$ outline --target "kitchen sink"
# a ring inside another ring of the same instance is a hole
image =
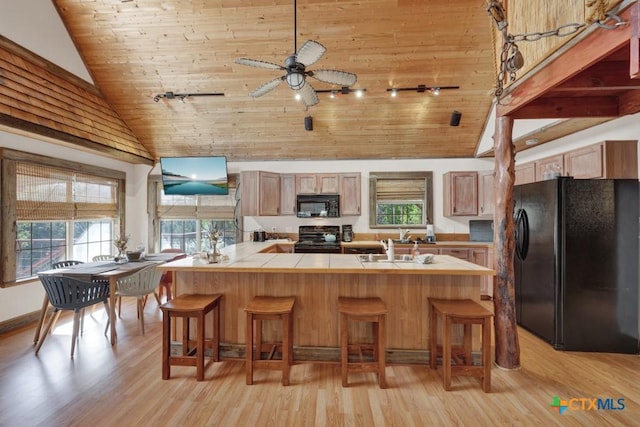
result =
[[[414,262],[413,258],[409,255],[394,255],[393,261],[389,261],[386,254],[371,254],[367,255],[359,255],[361,262],[394,262],[396,263],[401,262],[410,263]]]

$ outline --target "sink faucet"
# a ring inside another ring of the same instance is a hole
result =
[[[399,232],[399,239],[401,240],[405,240],[409,234],[410,230],[408,229],[407,229],[403,231],[400,227],[398,228]]]

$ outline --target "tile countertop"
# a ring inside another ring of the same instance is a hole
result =
[[[465,275],[479,276],[494,275],[496,271],[447,255],[435,255],[433,263],[429,264],[419,264],[412,262],[363,262],[359,255],[333,254],[268,253],[259,253],[272,245],[289,242],[285,240],[280,242],[272,240],[264,242],[244,242],[224,248],[220,251],[227,258],[219,263],[209,263],[197,256],[174,261],[157,266],[162,270],[185,271],[253,272],[270,273],[304,273],[313,274],[321,273],[376,274],[380,273],[393,274]]]
[[[419,243],[419,247],[464,247],[493,248],[494,246],[493,242],[460,241],[438,241],[434,243]],[[371,240],[367,241],[363,240],[364,241],[341,242],[341,246],[349,248],[368,247],[380,246],[380,241]],[[407,247],[408,246],[413,246],[413,243],[395,243],[395,246]]]

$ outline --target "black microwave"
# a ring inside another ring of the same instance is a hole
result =
[[[296,207],[297,217],[303,218],[314,217],[339,217],[340,213],[339,209],[340,203],[340,196],[336,194],[315,195],[313,194],[297,194]]]

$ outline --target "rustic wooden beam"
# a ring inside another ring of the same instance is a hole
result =
[[[638,0],[635,5],[631,7],[630,22],[631,31],[630,46],[630,67],[629,74],[632,79],[640,79],[640,0]]]
[[[552,98],[543,97],[532,101],[527,105],[514,112],[511,116],[513,119],[568,118],[583,117],[610,117],[619,115],[619,98],[616,96],[601,96],[599,97],[550,97]]]
[[[569,43],[563,52],[553,56],[547,61],[543,61],[539,68],[530,71],[527,78],[515,83],[506,89],[497,107],[497,117],[511,115],[531,102],[582,71],[605,58],[611,53],[630,43],[631,34],[630,25],[622,25],[613,30],[603,29],[596,29],[575,43]],[[620,18],[625,21],[631,21],[631,10],[639,7],[635,5],[626,9],[619,14]]]
[[[632,79],[629,75],[627,67],[627,61],[603,61],[578,74],[567,81],[549,91],[553,93],[578,91],[593,92],[618,89],[623,90],[640,89],[640,81]]]
[[[494,303],[495,353],[495,361],[498,366],[505,369],[518,369],[520,365],[520,351],[517,330],[515,306],[515,284],[514,263],[515,243],[513,215],[514,211],[513,196],[513,187],[515,180],[515,150],[512,141],[513,118],[506,116],[497,118],[494,143],[495,147],[495,170],[494,193],[495,200],[494,225],[494,242],[496,261],[496,277],[494,281],[493,299]]]
[[[621,116],[625,115],[634,114],[640,111],[640,91],[631,91],[621,95],[619,102],[619,110]]]

